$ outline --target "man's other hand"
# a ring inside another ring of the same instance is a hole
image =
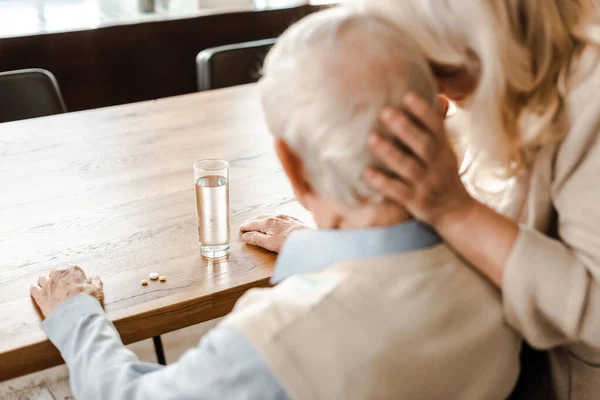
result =
[[[87,278],[85,273],[79,266],[72,266],[65,269],[55,269],[50,272],[49,276],[43,276],[38,279],[38,283],[33,285],[30,289],[30,294],[40,309],[45,318],[46,318],[61,304],[71,297],[83,294],[87,294],[97,298],[102,305],[104,295],[103,290],[103,284],[98,276]]]
[[[240,228],[242,235],[242,239],[245,243],[258,246],[274,252],[279,252],[285,240],[290,233],[296,230],[307,229],[311,229],[301,221],[293,217],[285,215],[279,215],[275,217],[259,216],[242,224]]]

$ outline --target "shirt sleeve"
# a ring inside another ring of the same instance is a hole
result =
[[[189,350],[176,362],[166,366],[143,362],[121,342],[118,332],[108,318],[97,300],[91,296],[79,295],[66,301],[42,323],[42,327],[52,342],[59,350],[69,369],[72,391],[75,398],[90,400],[108,399],[112,400],[163,399],[268,399],[279,400],[288,398],[285,392],[262,361],[249,342],[232,330],[217,327],[206,335],[197,347]]]
[[[543,349],[576,342],[600,349],[600,207],[598,203],[600,188],[598,177],[600,170],[600,141],[596,141],[585,157],[556,191],[553,197],[553,203],[558,215],[558,235],[560,240],[555,240],[531,228],[522,227],[504,269],[503,288],[505,309],[508,322],[522,334],[532,346]]]

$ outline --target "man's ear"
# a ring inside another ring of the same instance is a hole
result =
[[[309,204],[312,197],[314,197],[314,190],[306,178],[306,176],[303,162],[287,144],[282,139],[276,139],[275,146],[276,151],[285,173],[290,181],[297,198],[300,203],[306,208],[310,210]]]

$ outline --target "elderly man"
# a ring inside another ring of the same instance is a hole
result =
[[[519,337],[504,325],[499,295],[485,280],[466,266],[425,226],[410,220],[404,210],[376,196],[361,179],[362,172],[373,160],[366,148],[366,138],[382,106],[398,104],[408,90],[435,102],[435,88],[426,61],[408,37],[373,17],[351,15],[341,8],[312,15],[290,28],[280,39],[267,58],[260,90],[267,122],[276,139],[276,150],[299,201],[312,212],[319,229],[295,232],[286,243],[278,259],[273,281],[279,285],[272,289],[254,289],[243,296],[229,316],[177,362],[165,367],[142,362],[120,342],[119,336],[96,299],[101,293],[101,282],[87,278],[79,268],[53,272],[31,291],[47,318],[42,324],[51,341],[59,348],[70,370],[73,391],[77,399],[459,399],[503,399],[510,393],[518,374]]]

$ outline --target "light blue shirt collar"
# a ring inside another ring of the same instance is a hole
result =
[[[387,227],[380,227],[356,230],[312,230],[296,231],[287,239],[277,260],[275,271],[271,283],[277,283],[291,276],[321,269],[328,267],[338,262],[357,260],[388,255],[426,248],[442,242],[440,237],[432,230],[419,222],[412,220],[407,222]]]

